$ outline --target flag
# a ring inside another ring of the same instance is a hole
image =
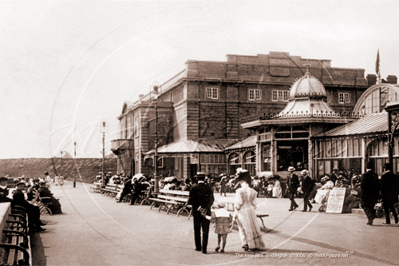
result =
[[[377,51],[376,67],[376,74],[379,75],[380,69],[379,70],[380,66],[380,62],[379,53],[379,48]]]

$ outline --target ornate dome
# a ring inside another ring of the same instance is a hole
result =
[[[326,91],[323,85],[319,80],[312,76],[311,76],[309,72],[306,72],[304,76],[295,81],[290,90],[290,100],[294,98],[301,97],[309,97],[311,98],[316,97],[318,98],[323,97],[321,98],[327,97]]]
[[[304,76],[298,79],[292,86],[290,90],[290,97],[289,101],[287,105],[279,114],[279,116],[293,115],[302,114],[310,115],[327,114],[335,114],[334,110],[328,105],[327,101],[327,96],[325,88],[319,80],[312,76],[307,71]]]

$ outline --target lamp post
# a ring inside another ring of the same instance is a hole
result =
[[[106,120],[102,120],[101,123],[100,130],[103,134],[102,145],[103,143],[102,158],[102,186],[104,186],[104,181],[105,173],[104,175],[105,159],[105,134],[107,131],[108,125]]]
[[[61,166],[60,169],[62,173],[63,159],[63,154],[65,154],[65,151],[60,151],[61,155]]]
[[[77,167],[74,172],[73,179],[73,188],[76,188],[76,176],[78,172],[77,171]],[[76,140],[74,143],[74,153],[75,167],[76,165]]]
[[[158,91],[159,87],[157,83],[158,82],[154,82],[152,88],[153,86],[153,91],[155,102],[154,108],[155,110],[155,128],[154,147],[154,151],[155,149],[154,156],[154,162],[153,164],[155,169],[154,170],[155,183],[154,186],[154,192],[157,193],[159,192],[159,186],[158,167],[158,134],[157,130],[158,126],[158,112],[157,108],[158,96]],[[150,92],[150,100],[151,98],[151,90]]]

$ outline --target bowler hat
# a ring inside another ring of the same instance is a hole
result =
[[[45,172],[44,175],[49,175],[49,173],[47,172]]]
[[[9,179],[6,177],[0,177],[0,181],[7,181]]]

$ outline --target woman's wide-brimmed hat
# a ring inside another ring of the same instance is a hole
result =
[[[301,171],[301,173],[302,175],[307,174],[308,174],[308,170],[305,169]]]
[[[326,182],[331,179],[327,176],[325,176],[321,179],[322,182]]]
[[[225,208],[226,207],[226,203],[223,201],[218,201],[218,207],[221,208]]]

